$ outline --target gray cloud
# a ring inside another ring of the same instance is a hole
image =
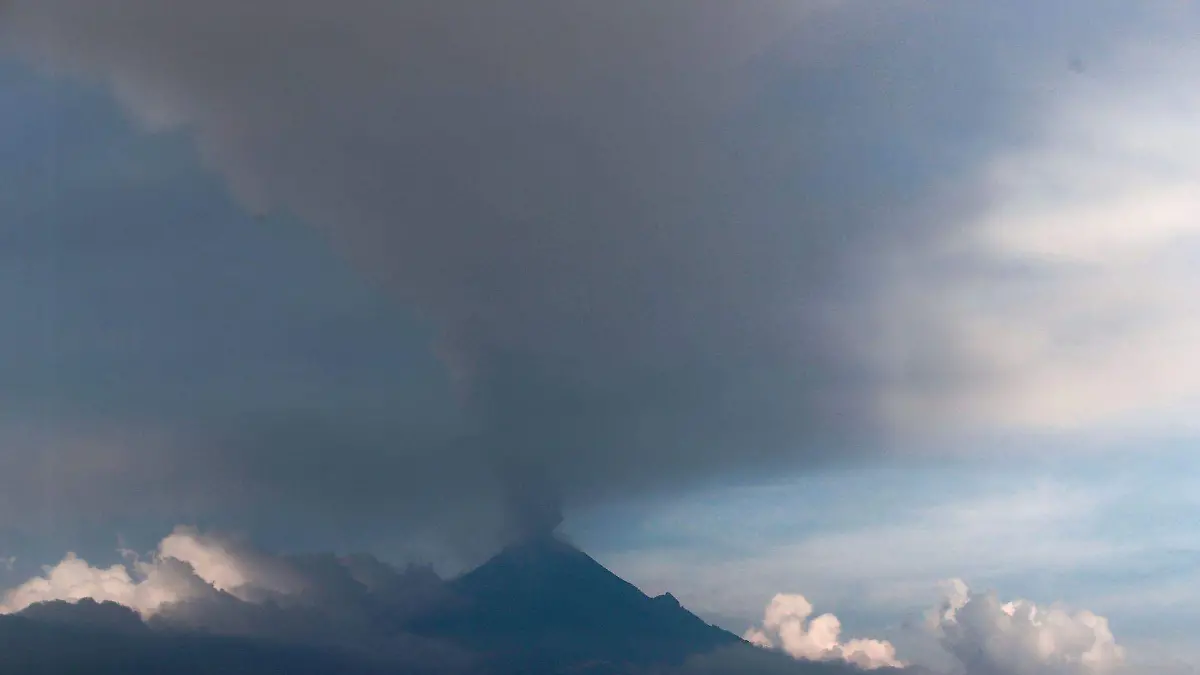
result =
[[[0,37],[15,53],[53,70],[105,83],[150,130],[183,129],[249,210],[299,219],[326,231],[340,249],[437,330],[446,365],[458,377],[465,415],[444,426],[422,424],[401,405],[368,414],[328,396],[318,404],[192,416],[177,442],[148,446],[153,476],[183,476],[213,502],[245,508],[264,503],[344,517],[404,518],[447,536],[484,530],[511,534],[557,509],[649,490],[675,489],[720,475],[808,466],[879,450],[890,429],[887,405],[897,378],[920,390],[947,388],[971,373],[971,363],[924,361],[900,376],[885,361],[893,264],[956,226],[988,195],[961,189],[953,180],[1023,133],[1057,81],[1047,70],[1073,77],[1067,58],[1080,52],[1100,69],[1112,41],[1146,17],[1123,3],[964,4],[681,0],[594,3],[550,1],[308,2],[8,0],[0,11]],[[363,327],[326,315],[337,341]],[[259,282],[249,276],[234,286],[252,290]]]

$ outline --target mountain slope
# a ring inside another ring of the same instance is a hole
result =
[[[487,655],[489,661],[518,671],[555,669],[586,664],[597,670],[606,666],[679,664],[688,656],[743,642],[737,636],[710,625],[681,607],[670,594],[652,599],[568,543],[547,535],[507,548],[485,564],[450,583],[455,600],[448,608],[426,619],[418,630],[426,634],[449,639]]]

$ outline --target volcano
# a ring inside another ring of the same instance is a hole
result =
[[[678,665],[690,656],[744,643],[738,636],[709,624],[682,607],[670,593],[651,598],[567,542],[552,535],[542,535],[508,547],[476,569],[448,583],[453,600],[436,614],[425,618],[418,632],[467,646],[498,667],[498,672],[553,672],[586,664],[591,672],[639,667]]]

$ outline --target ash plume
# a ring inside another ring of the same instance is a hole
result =
[[[289,0],[10,0],[0,3],[0,44],[50,75],[104,85],[146,131],[183,133],[249,212],[296,220],[320,230],[403,309],[416,312],[438,334],[438,349],[462,396],[462,418],[453,427],[409,424],[402,410],[357,420],[339,400],[269,415],[253,410],[187,421],[163,444],[138,449],[118,443],[112,465],[141,467],[135,479],[153,487],[168,511],[181,480],[196,497],[188,515],[219,507],[317,517],[362,528],[368,520],[457,541],[518,537],[555,528],[563,508],[681,489],[715,478],[798,469],[885,451],[898,393],[954,391],[974,364],[923,360],[938,335],[907,336],[886,291],[911,251],[951,229],[985,197],[965,190],[944,200],[939,187],[1021,132],[1022,112],[1038,102],[1020,76],[1062,56],[1048,37],[1067,30],[1080,48],[1104,45],[1117,25],[1073,20],[1096,5],[1074,1],[1031,28],[1025,2],[1003,10],[948,3],[876,3],[811,0],[610,0],[415,0],[410,2]],[[118,510],[129,491],[73,477],[61,495],[86,495],[92,511]]]

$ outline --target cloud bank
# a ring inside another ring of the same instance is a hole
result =
[[[310,606],[355,601],[370,593],[390,599],[394,617],[421,608],[421,603],[435,600],[439,579],[430,567],[414,566],[399,571],[369,555],[334,556],[329,554],[310,556],[290,556],[265,553],[243,540],[201,532],[194,528],[180,526],[162,540],[151,555],[144,557],[130,551],[121,551],[126,562],[98,568],[70,552],[58,564],[45,566],[41,574],[4,593],[0,613],[16,613],[38,603],[58,601],[74,602],[86,598],[101,602],[113,602],[134,610],[145,619],[163,616],[183,607],[216,603],[261,605]]]
[[[105,568],[95,567],[70,552],[56,565],[44,567],[44,574],[29,580],[6,593],[0,605],[0,613],[15,613],[37,603],[56,601],[72,602],[87,598],[100,602],[113,602],[137,611],[143,618],[149,618],[166,606],[225,592],[239,600],[248,601],[268,595],[296,595],[306,588],[306,581],[301,573],[286,561],[257,553],[245,544],[180,527],[160,542],[156,552],[146,561],[132,551],[122,551],[128,561]]]
[[[444,601],[441,580],[429,568],[396,569],[368,555],[334,556],[329,554],[297,556],[267,554],[239,540],[180,526],[162,541],[147,560],[126,550],[126,562],[105,568],[93,566],[73,554],[0,596],[0,614],[104,627],[112,621],[128,626],[118,613],[93,609],[97,603],[114,605],[136,613],[136,625],[169,636],[204,635],[268,644],[301,645],[395,667],[432,668],[434,672],[456,672],[473,664],[473,657],[453,645],[408,633],[407,621]],[[153,655],[156,644],[141,649]],[[219,655],[222,642],[212,646]],[[82,603],[83,610],[70,609]]]

